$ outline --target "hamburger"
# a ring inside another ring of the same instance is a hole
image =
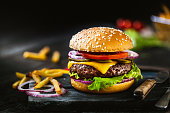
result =
[[[69,47],[73,49],[73,50],[69,52],[68,57],[69,55],[69,60],[68,64],[69,74],[71,79],[71,83],[74,88],[80,91],[92,93],[112,93],[124,91],[131,87],[134,82],[135,79],[138,80],[143,78],[140,70],[134,62],[133,64],[133,59],[137,58],[139,56],[138,54],[134,52],[129,50],[129,49],[133,48],[133,44],[131,39],[130,39],[128,35],[117,29],[106,27],[92,27],[94,28],[85,29],[72,36],[72,38],[70,41]]]

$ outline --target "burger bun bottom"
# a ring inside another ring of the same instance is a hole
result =
[[[116,84],[115,84],[112,86],[110,87],[109,85],[108,87],[104,89],[100,89],[100,91],[94,90],[89,90],[88,88],[88,84],[83,84],[85,83],[78,82],[71,78],[71,83],[74,88],[80,91],[91,93],[112,93],[121,92],[126,90],[130,87],[131,87],[134,82],[134,79],[130,81],[122,83]]]

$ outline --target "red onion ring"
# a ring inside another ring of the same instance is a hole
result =
[[[68,55],[70,58],[75,59],[87,59],[85,58],[82,56],[81,57],[82,54],[77,51],[73,50],[69,52]]]
[[[74,79],[74,81],[79,82],[86,84],[92,84],[94,82],[92,81],[87,81],[76,79]]]
[[[26,91],[26,94],[30,96],[37,97],[57,97],[62,95],[66,93],[68,91],[66,89],[62,88],[61,89],[62,94],[54,93],[56,94],[42,94],[39,92]]]
[[[86,81],[79,79],[74,79],[73,77],[74,81],[79,82],[86,84],[92,84],[94,82],[92,81]],[[134,79],[135,78],[131,78],[129,79],[123,79],[122,82],[118,83],[116,84],[118,84],[130,81]]]
[[[46,85],[43,87],[50,87],[50,89],[44,89],[42,90],[38,89],[34,89],[34,87],[32,87],[28,89],[23,89],[22,87],[26,85],[27,84],[35,82],[34,80],[29,80],[31,81],[28,81],[18,86],[18,90],[22,92],[26,91],[39,92],[51,92],[55,90],[53,85]],[[60,85],[61,85],[61,84],[60,83]]]
[[[140,56],[139,55],[139,54],[133,51],[129,50],[125,50],[124,52],[128,52],[128,57],[124,58],[125,59],[134,59]]]
[[[129,79],[123,79],[123,81],[119,83],[121,83],[127,82],[133,80],[135,78],[131,78]]]
[[[34,90],[34,88],[33,87],[28,89],[23,89],[22,87],[26,85],[27,84],[35,82],[34,80],[29,80],[29,81],[22,83],[24,84],[19,85],[17,89],[22,92],[30,90]]]

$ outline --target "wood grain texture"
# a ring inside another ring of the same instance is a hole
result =
[[[140,86],[136,88],[134,92],[134,96],[137,96],[142,98],[143,100],[149,92],[150,91],[152,90],[150,90],[153,86],[154,88],[154,84],[157,82],[153,79],[147,79],[147,80],[143,82]]]

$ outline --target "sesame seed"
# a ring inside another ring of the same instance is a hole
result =
[[[101,45],[97,45],[96,48],[99,47],[101,47]]]
[[[104,36],[102,36],[102,39],[106,37]]]

